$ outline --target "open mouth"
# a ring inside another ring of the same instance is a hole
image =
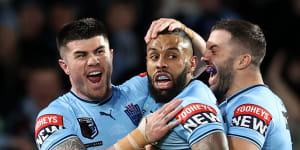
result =
[[[156,73],[154,77],[155,81],[154,79],[154,84],[157,89],[163,90],[171,88],[173,84],[172,78],[170,74],[165,72],[158,72],[160,73]]]
[[[92,82],[92,83],[96,83],[101,81],[102,76],[102,72],[98,71],[94,71],[96,72],[90,72],[87,76],[88,80]]]
[[[217,78],[217,71],[215,67],[211,66],[207,66],[206,71],[208,73],[210,73],[209,81],[209,85],[212,85],[218,81],[215,80],[217,80],[216,76]]]

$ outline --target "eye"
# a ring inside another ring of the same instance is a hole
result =
[[[150,58],[152,60],[157,60],[158,58],[158,56],[156,55],[151,55]]]
[[[78,54],[74,57],[77,58],[84,58],[86,55],[87,54],[81,53]]]
[[[170,59],[174,59],[178,57],[175,55],[169,55],[168,58]]]
[[[212,45],[209,49],[212,54],[215,55],[216,53],[216,49],[215,51],[216,47],[215,45]]]
[[[104,53],[104,50],[103,49],[99,49],[95,52],[99,54],[101,53]]]

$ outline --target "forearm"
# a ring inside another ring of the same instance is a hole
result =
[[[187,27],[183,24],[182,25],[182,29],[191,37],[192,41],[192,42],[195,47],[200,53],[202,55],[203,55],[206,47],[206,41],[197,33],[191,29]]]
[[[61,143],[53,148],[52,150],[86,150],[85,146],[84,145],[79,138],[75,137],[73,138],[71,138]]]

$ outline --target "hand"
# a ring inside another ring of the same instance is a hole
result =
[[[147,116],[146,117],[145,133],[149,143],[152,143],[158,140],[166,134],[169,130],[178,125],[181,121],[181,119],[171,122],[168,122],[171,120],[181,111],[183,107],[181,106],[177,106],[183,101],[180,99],[176,100],[173,100],[166,104],[158,110],[151,114]]]
[[[153,21],[150,27],[147,32],[146,36],[144,38],[146,43],[148,44],[152,38],[153,39],[156,38],[158,33],[162,31],[167,28],[168,28],[169,31],[172,31],[177,28],[180,28],[184,30],[186,29],[185,24],[184,26],[181,22],[174,19],[166,18],[160,18],[160,19]],[[191,36],[190,34],[189,36]]]

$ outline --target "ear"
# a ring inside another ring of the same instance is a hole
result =
[[[113,58],[113,49],[110,49],[110,53],[112,60]]]
[[[60,66],[67,75],[70,75],[70,71],[66,63],[65,64],[65,60],[61,59],[59,59],[58,62]]]
[[[245,69],[246,68],[251,64],[252,58],[250,54],[244,54],[238,57],[237,68],[239,70]]]
[[[190,58],[190,62],[191,66],[189,68],[189,72],[193,72],[192,73],[195,71],[198,64],[198,61],[197,56],[193,56]]]

